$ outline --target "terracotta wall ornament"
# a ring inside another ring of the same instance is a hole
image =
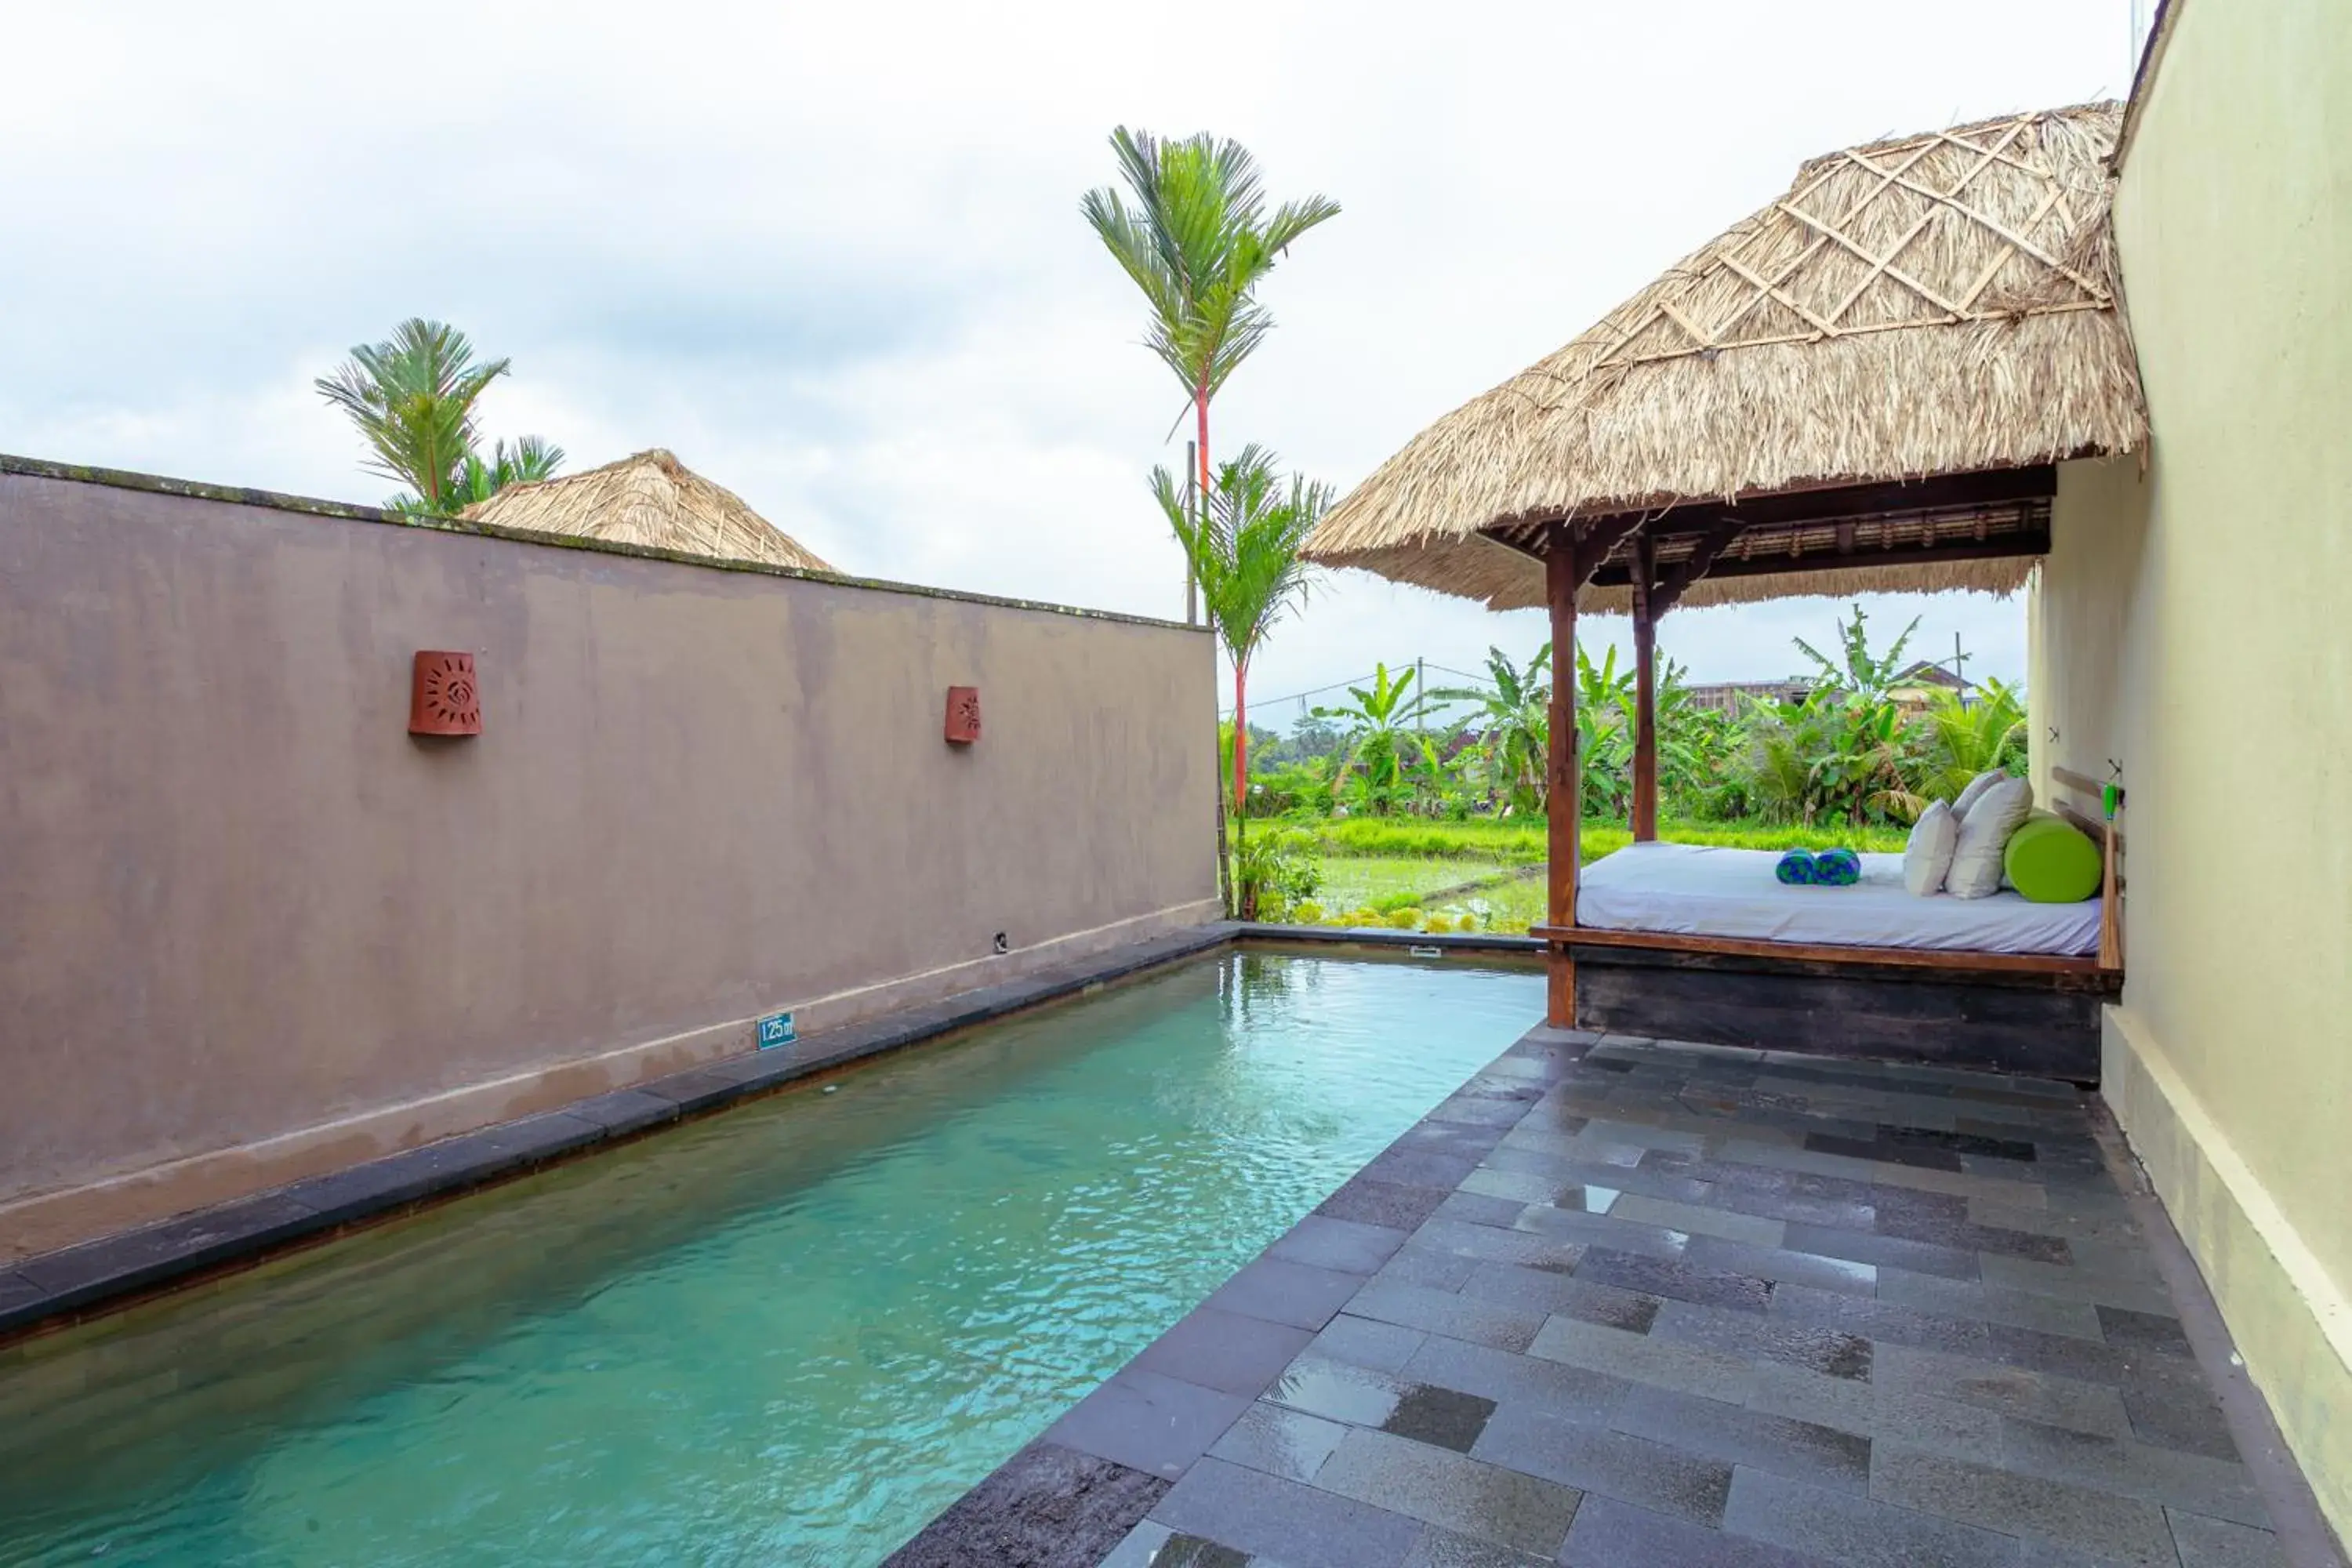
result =
[[[481,733],[480,698],[473,653],[462,651],[422,650],[415,654],[409,731],[413,735],[437,736],[470,736]]]
[[[981,738],[982,727],[979,694],[977,687],[953,686],[948,689],[945,732],[947,742],[967,746],[975,742]]]

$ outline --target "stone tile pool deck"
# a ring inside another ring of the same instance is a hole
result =
[[[1483,1070],[1216,1293],[894,1555],[889,1567],[1256,1568],[2216,1568],[2342,1563],[2242,1372],[2230,1372],[2219,1319],[2090,1095],[2038,1080],[1537,1029]]]

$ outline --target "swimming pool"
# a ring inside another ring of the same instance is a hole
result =
[[[80,1328],[0,1351],[0,1563],[785,1563],[851,1568],[877,1561],[1185,1312],[1540,1016],[1542,978],[1528,971],[1227,953],[894,1058],[499,1187]]]

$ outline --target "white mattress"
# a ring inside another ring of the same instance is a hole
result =
[[[1577,907],[1579,923],[1596,928],[1809,943],[1961,950],[2001,953],[2094,954],[2097,952],[2101,905],[2097,897],[2074,904],[2034,903],[2008,889],[1983,899],[1910,895],[1902,884],[1900,854],[1864,854],[1861,881],[1847,887],[1789,886],[1775,879],[1776,852],[1664,843],[1631,845],[1580,869]]]

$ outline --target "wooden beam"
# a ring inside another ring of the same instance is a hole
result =
[[[2056,465],[2044,464],[1860,485],[1822,485],[1742,494],[1727,503],[1719,499],[1672,502],[1597,520],[1607,522],[1616,517],[1647,519],[1647,531],[1663,542],[1706,531],[1718,516],[1735,516],[1751,529],[1774,529],[1931,512],[2011,506],[2055,499]],[[1493,522],[1482,531],[1486,536],[1530,554],[1538,552],[1553,525],[1538,520]]]
[[[1548,764],[1548,918],[1554,928],[1575,926],[1580,821],[1575,703],[1575,597],[1588,572],[1579,572],[1583,552],[1568,522],[1551,524],[1545,558],[1553,663]],[[1575,989],[1573,959],[1557,944],[1548,950],[1547,1022],[1556,1027],[1575,1027]]]
[[[1643,520],[1638,514],[1625,514],[1603,519],[1561,524],[1571,531],[1572,541],[1572,572],[1579,587],[1592,580],[1615,546],[1624,538],[1641,527]]]
[[[2047,526],[2036,526],[2011,535],[1997,535],[1983,542],[1969,540],[1931,545],[1862,550],[1849,556],[1828,551],[1797,556],[1778,552],[1749,557],[1718,555],[1706,574],[1712,581],[1759,575],[1848,569],[1917,565],[2047,554],[2051,544]],[[1597,574],[1592,582],[1601,586],[1626,586],[1631,573],[1614,563],[1608,570]],[[1743,537],[1755,536],[1751,527]]]
[[[1738,497],[1729,509],[1754,523],[1782,526],[1800,521],[1834,521],[1890,512],[1904,512],[2050,500],[2056,494],[2056,465],[2042,465],[1932,476],[1911,480],[1789,489]],[[1663,516],[1670,531],[1681,531],[1675,522],[1678,513],[1709,510],[1723,503],[1709,500],[1674,508]]]
[[[1727,514],[1698,538],[1690,554],[1661,574],[1652,571],[1658,580],[1649,595],[1651,616],[1659,616],[1670,611],[1691,586],[1706,576],[1717,556],[1739,536],[1748,525],[1742,521]]]
[[[1634,535],[1631,560],[1635,686],[1635,726],[1630,826],[1634,842],[1645,843],[1656,840],[1657,791],[1654,668],[1654,620],[1651,595],[1656,578],[1655,541],[1644,531]]]
[[[2062,785],[2078,791],[2094,802],[2101,802],[2105,785],[2097,781],[2063,766],[2053,765],[2051,771],[2053,781]],[[2118,810],[2126,805],[2126,795],[2123,787],[2119,784],[2116,787]]]
[[[2096,957],[2031,953],[1998,953],[1960,950],[1915,949],[1833,944],[1817,944],[1584,927],[1561,927],[1555,923],[1531,927],[1531,935],[1563,945],[1570,943],[1666,952],[1832,963],[1854,965],[1964,973],[2099,975],[2105,968]]]

